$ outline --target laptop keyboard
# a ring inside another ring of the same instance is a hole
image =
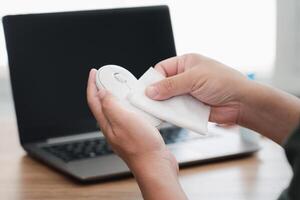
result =
[[[59,144],[43,147],[44,150],[58,157],[64,161],[68,162],[81,159],[92,158],[105,155],[112,154],[113,152],[111,148],[104,138],[94,138],[96,139],[82,140],[78,141]],[[186,130],[181,128],[175,127],[171,127],[169,128],[165,128],[160,130],[162,136],[166,144],[170,144],[188,140],[195,137],[191,136],[191,134]]]

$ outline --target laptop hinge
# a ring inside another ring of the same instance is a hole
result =
[[[88,133],[72,135],[59,137],[52,138],[48,138],[46,141],[46,143],[51,144],[57,143],[61,143],[73,141],[77,141],[95,138],[99,138],[104,137],[102,133],[103,132],[97,131],[93,132],[88,132]]]

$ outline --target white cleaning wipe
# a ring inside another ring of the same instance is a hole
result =
[[[169,99],[163,101],[159,101],[153,100],[149,98],[145,95],[145,88],[151,84],[155,82],[159,81],[165,78],[161,74],[151,67],[148,69],[138,81],[140,84],[137,85],[127,97],[130,103],[136,107],[160,119],[178,126],[189,129],[203,135],[208,133],[207,127],[210,111],[210,107],[204,104],[190,95],[184,95],[173,97]]]

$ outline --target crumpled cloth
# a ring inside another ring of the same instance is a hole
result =
[[[157,71],[151,67],[138,79],[139,84],[130,92],[127,98],[132,105],[162,120],[178,126],[205,135],[208,133],[208,128],[207,128],[210,111],[210,107],[201,102],[190,95],[186,95],[176,96],[166,100],[161,101],[153,100],[145,95],[145,88],[153,83],[164,79],[165,77]]]

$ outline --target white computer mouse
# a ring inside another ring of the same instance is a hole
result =
[[[158,127],[163,121],[159,119],[150,114],[143,111],[135,107],[129,102],[127,97],[132,91],[136,89],[143,88],[140,84],[141,84],[136,78],[133,74],[124,68],[116,65],[106,65],[98,69],[96,77],[96,83],[98,88],[102,87],[111,92],[115,97],[119,99],[122,104],[128,109],[140,115],[146,119],[154,126]]]

